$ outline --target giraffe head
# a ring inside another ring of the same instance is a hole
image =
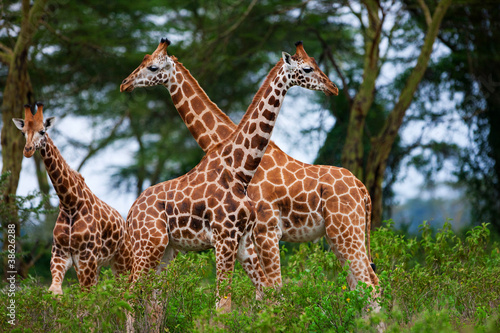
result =
[[[174,60],[167,53],[167,48],[170,44],[169,40],[165,38],[162,38],[157,48],[152,55],[146,54],[141,63],[127,78],[123,80],[120,89],[121,92],[125,91],[129,92],[133,90],[137,87],[141,87],[152,86],[160,84],[166,84],[170,80],[174,66]]]
[[[32,157],[36,150],[45,146],[46,142],[46,132],[53,124],[55,117],[50,117],[43,121],[43,104],[37,102],[37,111],[35,115],[32,114],[30,105],[25,105],[25,119],[14,118],[13,121],[16,127],[22,131],[26,139],[25,147],[23,152],[25,157]]]
[[[295,43],[296,47],[296,54],[292,56],[286,52],[282,52],[282,58],[284,65],[285,74],[289,81],[288,83],[290,87],[295,85],[303,87],[307,89],[323,91],[327,95],[338,95],[338,89],[318,66],[314,58],[308,56],[304,49],[301,41]]]

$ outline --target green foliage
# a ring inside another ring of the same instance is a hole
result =
[[[211,309],[215,303],[215,289],[213,284],[207,283],[207,281],[213,282],[213,276],[212,268],[215,264],[215,259],[212,252],[198,254],[191,253],[177,257],[170,266],[159,274],[151,272],[141,279],[134,287],[130,302],[133,308],[135,321],[134,327],[138,332],[152,331],[156,326],[161,330],[165,329],[173,332],[185,332],[193,329],[193,323],[197,315],[204,309]],[[155,320],[151,320],[148,311],[153,312]]]
[[[22,281],[15,294],[17,323],[13,328],[3,316],[0,320],[0,330],[81,332],[92,330],[102,332],[124,331],[128,314],[133,314],[135,330],[139,332],[157,330],[161,332],[374,332],[384,326],[387,332],[451,332],[458,331],[497,332],[500,327],[500,257],[499,244],[489,242],[490,233],[486,224],[473,228],[463,238],[456,235],[447,223],[441,230],[433,231],[425,221],[421,226],[419,237],[409,238],[396,234],[390,221],[372,234],[372,250],[378,269],[380,285],[375,292],[380,295],[375,301],[371,299],[371,289],[360,282],[356,290],[350,290],[347,284],[348,268],[341,266],[331,251],[326,250],[322,244],[302,244],[286,257],[287,263],[283,268],[283,288],[265,290],[264,301],[255,301],[255,290],[242,268],[238,264],[232,277],[232,312],[222,313],[215,309],[215,259],[212,251],[198,254],[194,253],[179,256],[161,273],[149,273],[130,290],[126,277],[114,278],[109,269],[102,272],[99,285],[83,293],[75,281],[64,289],[64,296],[53,296],[47,292],[47,288],[32,278]],[[0,294],[0,303],[5,305],[9,297],[3,290]],[[382,310],[373,314],[373,306],[378,303]]]
[[[431,64],[421,84],[419,103],[417,110],[430,120],[449,115],[454,103],[458,116],[464,119],[464,123],[468,128],[472,143],[465,147],[449,147],[453,150],[432,147],[432,154],[427,154],[428,158],[439,159],[439,155],[452,152],[455,160],[457,183],[466,188],[465,196],[471,204],[471,214],[476,221],[491,221],[493,229],[500,230],[500,205],[497,199],[500,194],[500,135],[496,129],[500,122],[498,110],[500,103],[498,91],[500,77],[499,54],[500,33],[495,19],[500,13],[500,6],[498,2],[468,1],[459,6],[451,6],[447,15],[444,17],[439,35],[440,41],[450,50],[448,55]],[[429,98],[442,98],[447,94],[452,103],[428,103]],[[423,15],[414,10],[408,11],[421,25],[425,25]],[[435,174],[435,168],[430,167],[429,172]],[[406,0],[409,8],[414,3]],[[434,155],[438,150],[442,150],[440,154]]]
[[[25,196],[13,195],[9,195],[13,199],[9,202],[0,199],[0,222],[2,227],[0,231],[0,239],[7,240],[5,232],[8,230],[8,225],[19,223],[21,229],[15,240],[16,249],[23,249],[16,254],[17,269],[21,265],[31,266],[41,257],[50,255],[50,247],[40,245],[46,245],[46,239],[41,235],[39,222],[42,216],[52,212],[44,208],[46,203],[50,198],[37,191],[35,191]],[[4,246],[0,254],[3,263],[0,267],[0,275],[3,276],[7,258],[7,246]],[[0,193],[2,193],[11,173],[7,172],[0,175]]]
[[[500,257],[498,244],[488,244],[490,233],[487,223],[467,231],[465,239],[460,238],[452,231],[450,223],[446,222],[442,229],[435,232],[431,229],[428,223],[424,221],[420,227],[419,241],[416,238],[405,240],[403,236],[397,235],[391,227],[392,221],[373,234],[372,253],[383,260],[377,263],[381,270],[382,286],[388,282],[391,287],[391,296],[393,303],[386,307],[388,317],[402,325],[407,325],[417,320],[414,330],[421,331],[429,327],[427,321],[434,316],[445,316],[455,329],[460,326],[473,324],[477,329],[485,329],[489,321],[498,315],[498,307],[500,303]],[[442,328],[436,327],[437,332]]]
[[[162,87],[138,89],[131,93],[119,93],[119,85],[140,63],[146,53],[151,54],[162,37],[168,37],[172,42],[168,53],[176,56],[191,72],[211,99],[226,113],[241,115],[250,103],[262,80],[284,51],[295,53],[294,41],[303,40],[309,53],[318,57],[318,62],[328,71],[321,44],[316,36],[321,35],[328,45],[334,46],[342,61],[351,59],[355,48],[356,32],[346,23],[333,21],[342,5],[323,0],[315,1],[312,7],[301,1],[284,1],[280,0],[243,2],[239,0],[213,1],[178,1],[139,0],[134,2],[92,0],[81,2],[55,0],[48,3],[39,29],[34,38],[29,56],[29,72],[32,82],[33,100],[42,100],[52,115],[60,117],[73,116],[91,122],[92,142],[76,136],[69,138],[69,144],[87,163],[111,146],[125,145],[132,150],[132,161],[124,165],[111,165],[113,188],[121,188],[138,194],[147,186],[182,175],[198,163],[203,154],[178,115],[167,90]],[[12,49],[16,43],[13,35],[18,29],[22,15],[18,1],[6,0],[5,5],[1,6],[3,21],[0,26],[6,33],[0,35],[0,44]],[[6,75],[0,75],[0,87],[4,83]]]
[[[415,239],[408,239],[403,235],[399,235],[395,233],[393,228],[394,222],[390,219],[373,234],[377,236],[372,236],[372,255],[374,255],[374,259],[377,263],[378,270],[382,271],[389,270],[394,270],[398,267],[405,269],[409,266],[417,250],[418,245]]]
[[[13,220],[19,221],[23,224],[33,223],[38,220],[41,214],[48,213],[44,208],[44,202],[49,199],[43,196],[40,192],[35,191],[25,196],[10,195],[14,199],[12,203],[9,204],[3,201],[0,201],[0,220],[2,221],[2,225],[6,225],[15,221]],[[0,175],[0,192],[2,192],[7,183],[7,180],[11,173],[7,172]],[[18,217],[12,215],[12,211],[18,211]]]

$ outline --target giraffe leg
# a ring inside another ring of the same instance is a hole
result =
[[[130,278],[130,282],[135,282],[143,273],[147,273],[151,269],[156,269],[164,256],[165,252],[169,246],[169,239],[168,232],[166,228],[166,217],[163,212],[157,215],[149,217],[145,220],[140,220],[133,216],[130,224],[136,232],[130,232],[131,237],[132,257],[132,268]],[[158,213],[155,209],[150,214]]]
[[[279,220],[273,212],[278,210],[273,210],[270,206],[266,208],[261,206],[258,210],[258,221],[253,230],[255,246],[260,262],[270,284],[275,287],[280,288],[282,287],[282,282],[280,260],[279,241],[283,235],[279,227]]]
[[[132,267],[132,249],[130,237],[126,231],[123,236],[125,240],[119,249],[113,260],[111,267],[114,275],[116,276],[124,274],[130,274]]]
[[[169,240],[166,229],[161,238],[157,238],[159,242],[152,245],[150,240],[150,236],[148,232],[141,234],[140,238],[136,238],[132,237],[132,250],[133,254],[132,263],[132,269],[129,280],[132,288],[140,277],[151,269],[157,269],[160,265],[159,264],[168,246]],[[152,300],[146,302],[145,311],[148,318],[147,324],[156,324],[154,329],[158,330],[161,317],[161,309],[156,302],[156,293],[154,292],[152,296]],[[126,328],[127,332],[133,332],[135,320],[133,314],[129,313],[127,316]],[[155,221],[149,221],[144,224],[152,225],[157,225]],[[142,295],[138,298],[141,303],[142,301]]]
[[[327,241],[333,251],[343,266],[348,259],[350,261],[349,272],[347,278],[350,289],[355,289],[357,285],[358,281],[362,281],[370,285],[374,285],[372,281],[369,274],[363,274],[366,269],[366,264],[364,258],[358,259],[353,256],[354,255],[349,254],[343,246],[338,246],[340,240],[333,238],[327,237]]]
[[[240,240],[238,247],[237,259],[240,263],[256,288],[256,299],[260,301],[263,297],[263,287],[270,286],[265,274],[260,265],[259,260],[252,241],[250,234],[245,234]]]
[[[362,228],[354,227],[353,228],[356,232],[355,236],[350,233],[342,233],[338,234],[334,233],[330,233],[327,228],[327,241],[339,260],[340,260],[343,265],[348,259],[350,262],[350,273],[348,278],[351,289],[355,288],[358,281],[362,281],[370,285],[378,286],[378,278],[371,267],[364,242],[364,231]]]
[[[71,256],[66,253],[54,242],[52,248],[52,252],[50,268],[52,277],[52,281],[49,291],[57,295],[63,295],[62,287],[62,283],[65,275],[67,271],[72,265],[72,260]]]
[[[80,285],[83,290],[88,290],[92,286],[96,285],[98,279],[99,269],[97,263],[96,256],[89,251],[83,252],[85,253],[80,253],[80,257],[78,261],[79,262],[75,262],[75,267]]]
[[[326,235],[327,241],[343,266],[348,259],[350,261],[349,272],[347,279],[350,288],[355,289],[357,285],[358,281],[362,281],[373,288],[372,294],[375,300],[378,296],[376,293],[375,288],[379,283],[378,278],[372,268],[366,251],[365,242],[365,232],[362,224],[355,223],[356,219],[348,219],[347,216],[340,217],[334,216],[328,216],[326,223]],[[376,313],[380,310],[378,303],[374,301],[371,305]]]
[[[238,250],[238,242],[234,239],[225,239],[216,241],[215,247],[216,261],[216,300],[217,298],[216,308],[221,310],[224,313],[230,312],[231,308],[231,287],[232,275]],[[227,281],[227,289],[221,292],[221,284],[225,281]]]

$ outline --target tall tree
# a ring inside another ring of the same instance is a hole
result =
[[[373,204],[372,223],[373,228],[379,226],[382,218],[383,183],[390,154],[396,140],[405,115],[420,81],[425,73],[440,26],[441,22],[452,0],[442,0],[437,3],[432,14],[430,8],[422,1],[418,1],[422,11],[425,15],[427,28],[423,42],[420,47],[420,53],[413,68],[409,73],[391,110],[384,116],[385,120],[378,131],[369,135],[369,144],[367,148],[364,143],[366,124],[370,112],[376,112],[378,108],[373,105],[377,92],[377,80],[380,75],[380,70],[384,62],[380,54],[380,49],[384,34],[388,34],[388,45],[391,46],[391,34],[400,22],[396,22],[394,27],[387,29],[383,27],[389,11],[392,4],[366,0],[359,12],[351,6],[352,13],[358,18],[363,33],[364,49],[363,74],[361,83],[350,103],[349,117],[344,145],[342,149],[341,158],[341,165],[350,170],[365,183],[372,197]]]
[[[8,67],[8,73],[3,94],[3,100],[1,108],[3,125],[1,133],[2,161],[2,174],[9,172],[10,176],[2,194],[2,200],[8,204],[13,202],[13,197],[16,193],[19,181],[24,143],[24,138],[20,136],[11,120],[13,117],[22,118],[22,112],[24,104],[33,102],[33,95],[32,86],[28,70],[28,55],[34,36],[38,29],[48,0],[35,0],[33,4],[28,0],[23,0],[21,4],[21,21],[17,35],[13,39],[12,45],[0,44],[0,61]],[[10,213],[11,219],[2,221],[2,229],[7,230],[7,224],[14,224],[16,238],[20,238],[21,230],[17,216],[17,210]],[[27,270],[18,259],[17,264],[18,275],[25,276]],[[3,232],[3,251],[7,251],[7,233]],[[22,252],[21,241],[16,241],[16,253]],[[7,267],[5,261],[3,266]],[[9,205],[10,208],[16,205]]]
[[[422,83],[440,94],[446,93],[461,99],[457,106],[460,115],[469,128],[472,145],[458,155],[458,163],[459,169],[457,173],[460,183],[466,187],[466,197],[471,203],[472,219],[477,222],[488,221],[500,232],[500,168],[500,134],[496,129],[500,124],[500,97],[498,93],[500,88],[500,35],[497,20],[500,14],[500,5],[496,2],[470,1],[461,5],[450,8],[450,12],[443,21],[441,30],[438,36],[441,42],[449,48],[450,54],[431,66]],[[413,10],[412,14],[418,20],[422,17]],[[442,112],[438,106],[436,112]]]
[[[116,122],[120,124],[121,112],[127,105],[109,98],[107,93],[114,88],[118,89],[119,83],[125,72],[120,65],[127,60],[126,46],[135,49],[155,26],[148,17],[155,9],[158,2],[150,1],[137,1],[127,4],[100,1],[74,2],[41,0],[25,1],[20,4],[14,1],[6,1],[1,4],[2,17],[0,35],[0,60],[8,70],[5,87],[0,94],[2,98],[2,131],[1,135],[2,157],[2,174],[9,173],[10,177],[1,194],[5,206],[13,210],[2,219],[3,230],[7,230],[6,224],[16,225],[16,237],[21,236],[20,221],[17,215],[14,195],[18,187],[24,139],[14,127],[11,118],[22,118],[23,104],[44,100],[54,115],[80,114],[98,116],[102,120],[118,115]],[[17,239],[16,244],[18,274],[24,277],[33,261],[23,254],[32,253],[24,239]],[[79,143],[77,138],[72,143],[84,150],[88,158],[122,134],[112,129],[108,136],[100,137],[88,147]],[[43,168],[35,157],[36,167],[40,190],[47,194],[50,188]],[[95,109],[92,104],[81,108],[82,103],[96,100],[87,96],[98,96],[108,100],[105,111]],[[45,247],[51,240],[45,239],[32,239],[29,243]],[[2,232],[4,251],[9,243],[5,241],[7,233]],[[47,216],[47,228],[52,228],[54,221]],[[42,237],[41,233],[36,233],[33,237]],[[39,258],[36,253],[31,258]]]

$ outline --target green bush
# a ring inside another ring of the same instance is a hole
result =
[[[75,280],[65,284],[64,296],[53,296],[47,292],[47,286],[32,278],[22,281],[16,293],[16,326],[11,326],[4,317],[0,317],[0,331],[38,332],[119,332],[124,331],[128,313],[133,314],[135,331],[188,332],[374,332],[385,326],[387,332],[442,332],[461,331],[500,332],[500,253],[498,244],[489,242],[490,233],[486,224],[470,229],[462,238],[453,232],[448,222],[441,230],[434,231],[424,222],[417,237],[410,238],[397,234],[390,221],[372,234],[372,250],[379,272],[380,284],[378,301],[383,310],[379,313],[372,313],[371,288],[361,283],[352,291],[347,286],[347,266],[341,267],[333,253],[325,248],[324,244],[302,244],[290,253],[283,253],[287,263],[282,270],[284,288],[265,290],[265,300],[255,301],[255,290],[242,268],[237,265],[232,277],[232,312],[223,314],[215,309],[215,259],[212,251],[180,255],[171,264],[166,272],[146,274],[131,290],[126,277],[114,278],[109,270],[104,270],[98,285],[87,292],[82,292]],[[0,304],[7,304],[9,298],[6,292],[0,292]],[[151,320],[151,313],[158,315]],[[145,309],[156,309],[150,313]]]
[[[41,222],[47,216],[54,213],[54,209],[47,209],[50,198],[37,191],[34,191],[29,194],[24,196],[9,194],[10,200],[4,200],[0,198],[0,233],[0,242],[2,243],[7,240],[6,230],[14,231],[14,227],[21,233],[15,240],[17,251],[15,255],[16,262],[16,269],[19,274],[26,276],[29,268],[39,261],[50,261],[50,252],[51,237],[54,221],[48,227],[46,223]],[[7,258],[10,253],[6,250],[0,251],[0,258],[2,263],[0,266],[0,276],[5,276],[6,274],[4,270],[7,266]],[[0,194],[4,193],[10,173],[10,172],[0,174]],[[43,276],[51,275],[47,265],[42,270]],[[50,227],[50,231],[46,230]]]

